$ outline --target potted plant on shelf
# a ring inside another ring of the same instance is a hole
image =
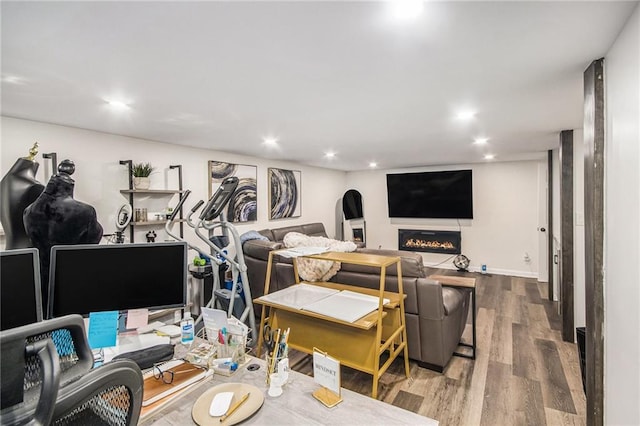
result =
[[[134,163],[132,166],[133,183],[135,189],[144,190],[149,189],[150,185],[150,180],[149,175],[153,172],[155,168],[149,163]]]

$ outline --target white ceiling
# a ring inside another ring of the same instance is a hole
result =
[[[591,61],[605,55],[637,3],[620,1],[558,2],[426,2],[423,14],[417,20],[400,22],[391,18],[386,2],[1,2],[2,19],[2,115],[17,117],[129,136],[343,170],[365,170],[373,160],[383,169],[440,164],[457,164],[483,161],[483,153],[495,153],[497,161],[537,158],[557,145],[559,130],[582,128],[582,73]],[[115,112],[104,101],[110,98],[125,98],[131,110]],[[461,107],[478,111],[474,120],[465,123],[453,118]],[[266,136],[277,137],[280,147],[268,149],[261,141]],[[484,148],[471,144],[475,136],[486,136],[491,139]],[[337,152],[333,160],[322,157],[328,149]]]

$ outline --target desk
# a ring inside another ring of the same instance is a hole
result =
[[[265,398],[262,408],[241,424],[268,425],[336,425],[340,424],[351,425],[361,424],[374,425],[417,425],[438,426],[438,421],[342,388],[342,402],[329,410],[311,395],[318,387],[313,378],[290,370],[288,383],[283,387],[284,393],[276,398],[268,396],[266,382],[265,361],[253,357],[248,364],[258,363],[261,367],[257,371],[249,371],[245,366],[231,377],[216,375],[196,385],[187,393],[183,394],[167,406],[140,422],[141,425],[167,426],[188,425],[195,424],[191,417],[192,406],[200,395],[208,389],[219,384],[233,382],[240,382],[253,385],[263,391]]]
[[[431,275],[429,278],[440,282],[444,286],[455,287],[464,289],[468,289],[471,291],[472,305],[472,344],[470,345],[466,343],[460,342],[460,346],[468,347],[472,349],[471,355],[457,352],[454,352],[453,355],[473,359],[475,360],[476,356],[476,350],[477,346],[476,341],[476,317],[477,313],[476,308],[476,279],[472,277],[465,277],[441,275]]]
[[[379,270],[379,288],[371,289],[332,282],[314,282],[305,284],[341,291],[348,290],[376,297],[378,301],[377,309],[353,322],[344,321],[331,316],[318,314],[308,310],[293,308],[289,305],[277,303],[268,297],[278,293],[269,294],[270,281],[273,256],[279,251],[270,251],[265,281],[264,296],[254,299],[254,303],[262,304],[263,308],[260,323],[260,330],[267,324],[273,329],[291,329],[288,343],[291,348],[310,354],[317,348],[339,360],[341,364],[369,374],[373,375],[372,398],[377,398],[379,377],[387,370],[395,358],[403,353],[406,378],[410,377],[404,304],[405,295],[403,289],[400,257],[348,252],[330,252],[293,258],[295,285],[299,285],[298,260],[302,258],[345,263],[372,267]],[[398,288],[397,293],[385,291],[386,269],[396,264]],[[263,343],[263,333],[259,333],[257,352],[259,356]],[[390,355],[381,365],[381,355],[386,352]],[[389,299],[388,304],[383,304],[385,298]]]

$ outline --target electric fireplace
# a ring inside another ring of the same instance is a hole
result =
[[[447,254],[461,254],[461,232],[457,231],[410,230],[400,229],[398,235],[398,246],[399,250]]]

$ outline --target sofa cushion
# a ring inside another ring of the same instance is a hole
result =
[[[301,226],[290,226],[286,227],[273,229],[271,230],[273,234],[274,238],[274,241],[283,241],[285,235],[290,232],[296,232],[303,233],[303,230]]]
[[[358,253],[363,253],[386,256],[400,256],[403,277],[410,278],[422,278],[426,277],[422,256],[416,253],[403,251],[393,250],[359,248],[355,251]],[[379,268],[350,264],[343,264],[342,269],[346,271],[375,274],[379,274]],[[397,276],[397,268],[395,263],[386,270],[387,275]]]
[[[467,293],[454,288],[448,287],[443,287],[442,292],[443,302],[445,315],[448,316],[456,312],[463,304],[463,299]]]
[[[240,235],[240,240],[241,244],[243,244],[248,241],[253,240],[260,240],[269,241],[269,238],[261,234],[257,231],[253,230],[250,230]]]
[[[259,240],[249,240],[242,245],[245,256],[248,256],[266,261],[268,261],[269,253],[273,250],[283,249],[283,244],[280,242],[269,241]]]
[[[272,229],[264,229],[257,232],[269,239],[269,240],[274,241],[275,241],[273,233],[271,230]]]
[[[325,229],[323,223],[311,223],[309,224],[303,224],[301,227],[303,233],[309,236],[313,236],[328,237]]]
[[[292,232],[298,232],[310,236],[316,236],[327,237],[327,236],[323,223],[311,223],[307,224],[271,229],[272,237],[273,235],[272,241],[282,241],[287,233]]]

